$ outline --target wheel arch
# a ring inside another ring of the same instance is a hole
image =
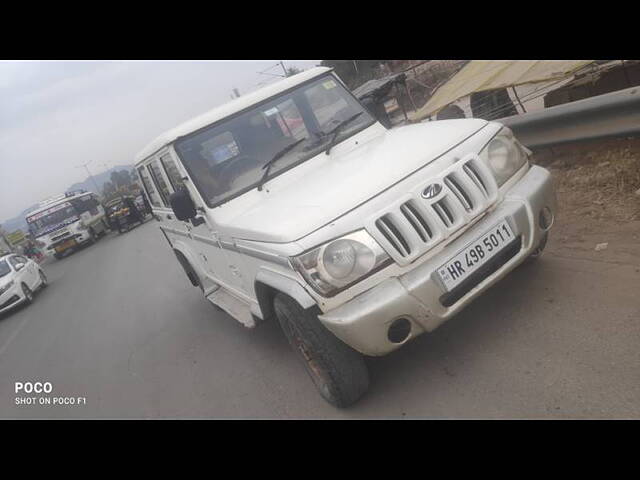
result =
[[[203,288],[202,281],[204,277],[204,273],[199,270],[196,254],[185,244],[182,242],[178,241],[174,243],[169,242],[173,252],[180,264],[183,268],[192,285],[194,286]]]
[[[280,292],[292,297],[302,308],[307,309],[317,306],[317,302],[313,298],[298,281],[282,274],[266,269],[261,269],[256,276],[254,283],[254,288],[259,307],[262,314],[263,320],[275,319],[275,312],[273,302],[275,295]]]

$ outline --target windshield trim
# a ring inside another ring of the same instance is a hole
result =
[[[214,128],[247,112],[258,108],[262,105],[271,102],[280,97],[287,95],[293,91],[304,88],[304,86],[330,76],[334,78],[344,89],[361,107],[372,119],[359,128],[350,131],[344,136],[334,143],[334,147],[378,122],[376,118],[338,77],[331,70],[325,74],[317,76],[244,109],[183,136],[176,138],[172,143],[171,147],[192,180],[193,176],[191,169],[183,160],[176,148],[176,144],[197,134],[207,129]],[[304,156],[299,160],[290,164],[285,167],[275,171],[261,182],[260,179],[252,184],[245,187],[216,202],[211,202],[209,198],[204,193],[195,180],[191,182],[195,187],[208,208],[216,208],[258,187],[261,183],[263,184],[285,173],[295,167],[324,153],[324,149],[317,153],[309,156]]]

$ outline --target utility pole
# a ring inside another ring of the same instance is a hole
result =
[[[89,177],[94,185],[96,194],[100,195],[99,187],[98,186],[88,167],[88,166],[92,161],[87,162],[87,163],[76,166],[76,168],[85,168],[86,171],[89,176]]]
[[[287,77],[287,71],[284,65],[283,61],[281,61],[279,62],[283,70],[284,76]]]

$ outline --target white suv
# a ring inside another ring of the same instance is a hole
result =
[[[34,296],[34,292],[47,286],[47,280],[46,276],[40,267],[36,262],[21,255],[13,254],[8,254],[0,257],[0,314],[13,308],[23,303],[32,303]]]
[[[369,379],[363,355],[379,356],[391,352],[422,333],[433,330],[525,260],[542,252],[557,209],[549,171],[529,164],[529,153],[502,124],[475,119],[437,121],[386,129],[358,101],[331,70],[317,67],[231,101],[161,135],[137,156],[136,168],[166,239],[193,285],[201,289],[205,297],[249,328],[264,320],[277,319],[323,397],[336,406],[351,405],[367,390]]]

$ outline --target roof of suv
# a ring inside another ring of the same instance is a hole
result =
[[[332,70],[326,67],[316,67],[284,79],[242,96],[213,109],[186,122],[162,134],[146,146],[135,158],[136,166],[141,162],[165,146],[179,138],[200,129],[217,121],[241,111],[300,84]]]

